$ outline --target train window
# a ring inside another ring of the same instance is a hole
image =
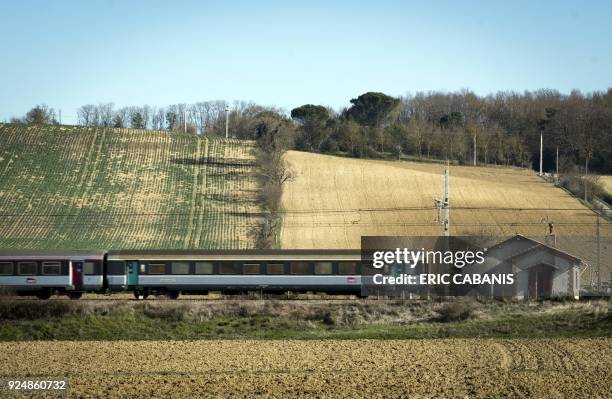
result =
[[[147,269],[148,274],[165,274],[166,272],[166,265],[164,264],[150,264],[152,263],[148,264]]]
[[[36,275],[37,273],[37,263],[35,262],[19,262],[18,267],[18,274],[21,275]]]
[[[380,273],[384,272],[383,271],[382,269],[374,268],[371,264],[367,265],[368,264],[362,264],[362,274],[365,275],[374,275]]]
[[[196,262],[195,265],[195,274],[213,274],[213,263],[207,262]]]
[[[85,262],[84,265],[84,274],[87,275],[94,275],[95,273],[95,263],[93,262]]]
[[[0,265],[0,275],[12,275],[13,273],[13,263],[11,262],[1,262]]]
[[[260,265],[258,264],[244,264],[243,267],[243,274],[260,274]]]
[[[316,262],[314,266],[314,273],[317,274],[332,274],[332,263],[330,262]]]
[[[267,264],[266,267],[266,273],[269,274],[284,274],[284,264],[280,263],[281,264]]]
[[[307,262],[291,262],[290,267],[291,274],[309,274],[310,270],[309,265]]]
[[[189,266],[190,266],[188,262],[172,262],[171,267],[172,274],[189,274]]]
[[[339,262],[338,267],[338,273],[341,275],[349,275],[356,274],[357,272],[356,262]]]
[[[221,263],[219,269],[219,273],[222,274],[239,274],[239,270],[240,270],[237,264],[231,263]]]
[[[61,266],[60,262],[43,262],[42,265],[42,274],[45,275],[60,275],[61,271]]]

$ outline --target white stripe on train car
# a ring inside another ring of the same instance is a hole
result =
[[[361,283],[361,276],[331,275],[332,276],[312,275],[204,275],[139,275],[139,285],[144,286],[157,286],[178,285],[182,286],[211,285],[218,286],[222,285],[235,286],[263,286],[267,285],[280,286],[284,285],[291,286],[297,286],[301,285],[306,286],[337,286],[356,285]]]
[[[109,286],[124,286],[127,284],[127,280],[125,275],[107,275],[107,279]]]
[[[70,287],[70,283],[69,276],[0,276],[0,286],[4,286],[17,287],[21,286],[28,287],[61,287],[66,288]]]
[[[90,289],[101,288],[103,284],[103,276],[101,275],[86,275],[84,276],[83,277],[83,285],[84,289]]]

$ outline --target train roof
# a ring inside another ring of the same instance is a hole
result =
[[[50,249],[41,250],[35,249],[0,249],[0,260],[15,259],[48,259],[52,258],[56,260],[65,260],[82,258],[95,259],[102,259],[107,252],[99,250],[72,250]]]
[[[320,250],[310,249],[299,249],[291,250],[287,249],[277,250],[263,250],[250,249],[246,250],[128,250],[108,251],[108,260],[208,260],[215,261],[230,260],[245,261],[279,260],[359,260],[361,256],[360,250],[344,250],[324,249]]]

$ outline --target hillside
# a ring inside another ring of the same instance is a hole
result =
[[[71,126],[50,126],[40,127],[0,124],[0,248],[242,248],[251,247],[246,235],[250,221],[245,213],[254,209],[252,195],[254,184],[251,178],[251,143],[234,140],[220,140],[175,133]]]
[[[612,197],[612,176],[600,176],[600,181],[603,187],[606,191],[608,195]]]
[[[285,158],[296,177],[285,186],[282,202],[284,211],[281,241],[284,248],[360,248],[360,235],[437,235],[443,233],[442,226],[435,223],[434,197],[442,198],[444,191],[444,165],[424,163],[364,160],[290,151]],[[496,235],[505,236],[519,234],[541,237],[546,233],[549,221],[553,221],[558,245],[594,263],[596,221],[595,214],[566,192],[544,181],[531,171],[511,168],[452,166],[450,175],[451,233],[458,235]],[[601,230],[603,240],[601,248],[604,265],[609,264],[612,250],[612,225],[602,219]],[[603,272],[606,280],[610,275]]]

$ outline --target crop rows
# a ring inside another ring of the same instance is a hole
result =
[[[73,342],[69,341],[0,343],[0,377],[62,376],[70,381],[67,397],[250,397],[257,396],[278,398],[297,397],[373,397],[378,398],[491,397],[579,397],[584,398],[609,397],[611,373],[612,340],[605,338],[591,339],[496,339],[376,340],[271,341],[259,340]]]
[[[13,248],[244,248],[250,245],[247,237],[248,211],[253,209],[252,194],[250,143],[163,132],[148,132],[131,129],[112,129],[60,126],[50,126],[42,128],[5,124],[0,124],[0,247]],[[244,164],[236,164],[232,159],[240,159]]]
[[[207,156],[209,160],[206,168],[205,196],[201,205],[200,223],[218,226],[216,230],[202,230],[202,234],[197,236],[194,242],[196,246],[201,245],[202,240],[218,242],[220,248],[244,248],[249,247],[248,232],[253,222],[251,213],[257,210],[256,204],[253,200],[256,188],[253,173],[252,144],[236,140],[221,141],[215,140],[209,142]],[[222,223],[221,218],[225,219]]]

